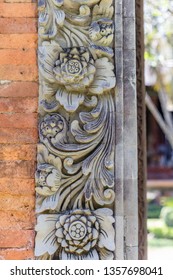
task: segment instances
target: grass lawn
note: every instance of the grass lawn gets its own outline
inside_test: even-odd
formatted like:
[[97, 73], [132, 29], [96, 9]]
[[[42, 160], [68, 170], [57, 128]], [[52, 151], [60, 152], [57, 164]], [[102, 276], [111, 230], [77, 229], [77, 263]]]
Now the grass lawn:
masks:
[[173, 240], [167, 239], [158, 238], [152, 237], [152, 239], [149, 235], [148, 240], [148, 246], [151, 247], [158, 247], [156, 248], [161, 247], [172, 247], [173, 249]]
[[148, 238], [148, 246], [151, 247], [173, 247], [173, 228], [167, 227], [162, 219], [148, 219], [147, 223], [148, 233], [149, 231]]

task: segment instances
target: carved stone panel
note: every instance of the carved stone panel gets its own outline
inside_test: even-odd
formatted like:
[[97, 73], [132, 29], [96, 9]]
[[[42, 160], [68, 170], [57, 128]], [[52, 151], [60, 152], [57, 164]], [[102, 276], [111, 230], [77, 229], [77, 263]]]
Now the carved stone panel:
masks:
[[75, 259], [79, 260], [88, 259], [114, 259], [115, 244], [114, 209], [115, 196], [114, 183], [115, 115], [114, 95], [116, 82], [114, 60], [113, 44], [114, 40], [114, 23], [113, 19], [114, 9], [112, 0], [39, 0], [39, 45], [38, 52], [40, 91], [39, 98], [39, 139], [36, 178], [36, 191], [37, 195], [36, 204], [37, 215], [35, 255], [39, 259]]
[[39, 95], [39, 138], [36, 177], [36, 207], [37, 217], [35, 251], [36, 258], [46, 260], [89, 260], [136, 259], [138, 254], [138, 214], [137, 191], [137, 135], [136, 58], [135, 25], [135, 0], [39, 0], [39, 24], [38, 28], [39, 40], [38, 55], [40, 88]]

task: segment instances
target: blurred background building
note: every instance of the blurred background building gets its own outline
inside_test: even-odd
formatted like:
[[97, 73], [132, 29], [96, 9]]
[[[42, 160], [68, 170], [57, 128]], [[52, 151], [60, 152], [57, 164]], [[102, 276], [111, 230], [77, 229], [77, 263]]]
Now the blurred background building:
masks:
[[146, 100], [147, 148], [147, 189], [148, 211], [147, 216], [148, 220], [147, 227], [148, 231], [149, 259], [158, 258], [173, 259], [173, 0], [162, 0], [154, 1], [144, 0], [145, 55], [145, 72]]

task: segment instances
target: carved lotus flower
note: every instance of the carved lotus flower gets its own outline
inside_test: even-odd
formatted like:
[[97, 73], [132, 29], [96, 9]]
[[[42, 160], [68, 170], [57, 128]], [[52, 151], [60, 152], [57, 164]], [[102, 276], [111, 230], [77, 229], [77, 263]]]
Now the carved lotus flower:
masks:
[[56, 95], [56, 100], [69, 112], [74, 112], [83, 102], [86, 95], [99, 95], [109, 91], [115, 87], [115, 80], [114, 67], [107, 57], [102, 57], [95, 60], [92, 55], [88, 48], [84, 47], [79, 47], [67, 48], [63, 49], [59, 47], [53, 46], [48, 46], [40, 48], [40, 72], [45, 78], [49, 82], [45, 84], [43, 89], [45, 96], [51, 96]]
[[65, 253], [74, 253], [78, 255], [85, 254], [89, 252], [92, 248], [94, 248], [98, 241], [100, 227], [96, 217], [88, 210], [85, 211], [81, 210], [76, 210], [69, 214], [59, 217], [59, 219], [56, 224], [56, 230], [55, 235], [57, 236], [58, 240], [58, 241], [64, 249]]
[[69, 211], [64, 214], [45, 214], [38, 216], [38, 223], [36, 227], [37, 234], [36, 239], [37, 240], [36, 245], [35, 251], [37, 258], [47, 253], [50, 255], [55, 255], [59, 258], [64, 259], [113, 259], [113, 252], [115, 248], [114, 241], [114, 229], [112, 225], [114, 223], [114, 219], [112, 216], [112, 210], [105, 208], [93, 211], [87, 210], [75, 210]]
[[65, 52], [61, 52], [56, 63], [56, 67], [52, 70], [55, 74], [56, 79], [58, 83], [64, 85], [67, 90], [70, 91], [81, 92], [85, 90], [93, 82], [96, 69], [94, 65], [94, 61], [87, 49], [83, 47], [79, 47], [81, 48], [72, 48], [66, 49], [66, 51]]

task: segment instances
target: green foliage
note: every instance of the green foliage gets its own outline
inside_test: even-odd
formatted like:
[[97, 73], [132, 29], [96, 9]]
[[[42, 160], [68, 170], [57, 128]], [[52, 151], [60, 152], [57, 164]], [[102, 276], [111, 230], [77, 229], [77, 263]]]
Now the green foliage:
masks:
[[159, 218], [160, 216], [161, 211], [162, 207], [161, 205], [153, 204], [149, 203], [151, 204], [148, 204], [148, 209], [147, 216], [150, 220], [151, 219]]
[[159, 222], [155, 220], [150, 220], [150, 223], [148, 223], [148, 231], [153, 234], [154, 234], [155, 237], [158, 238], [173, 239], [173, 228], [171, 228], [165, 225], [165, 224], [161, 219]]
[[173, 208], [171, 207], [163, 207], [162, 211], [161, 212], [160, 217], [164, 220], [165, 224], [169, 227], [173, 227]]
[[[158, 1], [145, 0], [144, 10], [145, 32], [145, 55], [146, 65], [150, 66], [156, 74], [157, 78], [155, 85], [155, 90], [159, 91], [161, 87], [160, 82], [160, 78], [161, 78], [163, 85], [169, 98], [173, 103], [173, 1], [167, 0], [156, 0]], [[159, 74], [161, 77], [157, 77], [159, 72]]]
[[166, 55], [167, 57], [167, 50], [165, 50], [165, 47], [169, 47], [172, 43], [173, 33], [173, 2], [169, 0], [156, 0], [158, 1], [145, 0], [145, 11], [144, 15], [145, 23], [145, 43], [146, 47], [145, 58], [151, 61], [153, 66], [155, 66], [159, 63], [165, 62], [164, 61]]
[[160, 238], [173, 239], [173, 229], [171, 228], [169, 228], [165, 226], [165, 227], [158, 228], [154, 228], [150, 229], [150, 233], [151, 231], [155, 236], [156, 238]]
[[164, 206], [171, 207], [173, 208], [173, 197], [163, 197], [162, 199], [162, 203]]
[[151, 247], [158, 247], [156, 248], [161, 247], [173, 247], [173, 240], [169, 239], [162, 238], [158, 238], [152, 237], [153, 238], [149, 238], [148, 241], [148, 245]]

